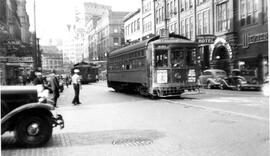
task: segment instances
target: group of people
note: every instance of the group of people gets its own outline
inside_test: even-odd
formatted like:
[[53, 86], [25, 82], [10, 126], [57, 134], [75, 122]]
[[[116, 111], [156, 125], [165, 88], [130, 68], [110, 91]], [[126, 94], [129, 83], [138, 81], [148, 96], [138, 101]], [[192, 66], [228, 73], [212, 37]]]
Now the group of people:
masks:
[[[57, 99], [59, 98], [60, 94], [60, 85], [59, 81], [63, 81], [64, 80], [67, 87], [68, 87], [69, 83], [69, 79], [68, 77], [64, 79], [62, 78], [58, 78], [56, 75], [55, 71], [54, 71], [47, 77], [43, 77], [41, 73], [42, 72], [36, 72], [36, 78], [32, 81], [33, 85], [43, 85], [44, 89], [48, 89], [52, 95], [52, 98], [54, 102], [54, 107], [57, 107]], [[80, 76], [78, 75], [79, 71], [80, 70], [76, 69], [75, 68], [73, 76], [71, 78], [71, 84], [72, 84], [74, 89], [75, 95], [73, 99], [72, 104], [77, 105], [81, 104], [80, 100], [79, 99], [79, 93], [82, 88], [80, 80]]]

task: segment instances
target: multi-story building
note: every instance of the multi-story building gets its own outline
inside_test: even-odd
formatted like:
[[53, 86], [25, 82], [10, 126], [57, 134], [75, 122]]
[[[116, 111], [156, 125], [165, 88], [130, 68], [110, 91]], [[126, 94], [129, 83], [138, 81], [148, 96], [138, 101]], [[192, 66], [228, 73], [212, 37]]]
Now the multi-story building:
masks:
[[155, 19], [154, 4], [154, 0], [142, 0], [141, 3], [141, 9], [142, 27], [142, 38], [143, 40], [151, 37], [155, 35], [156, 30], [155, 29]]
[[27, 1], [21, 0], [22, 1], [12, 0], [0, 0], [0, 76], [1, 84], [17, 84], [19, 76], [27, 74], [33, 67], [33, 63], [32, 50], [30, 42], [31, 35], [29, 31], [29, 22], [27, 13], [25, 7]]
[[87, 27], [88, 23], [93, 19], [97, 17], [99, 17], [99, 18], [111, 10], [111, 6], [108, 6], [100, 4], [88, 2], [87, 2], [79, 4], [74, 11], [75, 17], [75, 21], [69, 26], [67, 34], [69, 35], [67, 36], [72, 38], [67, 39], [64, 43], [66, 46], [63, 51], [64, 59], [64, 63], [70, 63], [75, 64], [82, 61], [87, 61], [91, 59], [89, 55], [89, 42], [88, 37], [90, 32], [91, 32]]
[[269, 72], [269, 66], [268, 53], [269, 55], [268, 46], [268, 0], [240, 0], [235, 2], [237, 7], [235, 9], [239, 13], [236, 17], [238, 22], [236, 23], [237, 29], [237, 36], [239, 41], [238, 44], [238, 50], [236, 54], [236, 60], [238, 64], [240, 69], [244, 68], [248, 70], [255, 71], [255, 74], [259, 82], [262, 82], [269, 75], [268, 70]]
[[91, 50], [89, 55], [93, 58], [98, 58], [94, 60], [105, 61], [108, 53], [113, 50], [116, 49], [120, 48], [124, 43], [124, 27], [123, 18], [129, 13], [127, 12], [117, 12], [109, 11], [108, 13], [103, 15], [100, 20], [97, 21], [97, 24], [93, 31], [96, 33], [91, 34], [93, 35], [88, 37], [88, 39], [90, 39], [89, 43], [91, 43], [88, 48], [93, 50], [92, 52]]
[[127, 42], [127, 43], [140, 41], [142, 37], [142, 25], [141, 14], [141, 10], [139, 9], [135, 10], [137, 11], [132, 12], [125, 16], [123, 22], [124, 20], [124, 34], [125, 42]]
[[[237, 1], [229, 0], [154, 0], [142, 0], [142, 8], [151, 8], [146, 4], [153, 2], [155, 6], [154, 15], [155, 19], [154, 23], [156, 32], [155, 34], [159, 34], [160, 30], [166, 27], [168, 31], [180, 34], [198, 42], [199, 46], [199, 60], [202, 71], [209, 68], [217, 68], [222, 69], [229, 73], [234, 68], [243, 68], [243, 66], [254, 70], [257, 78], [261, 82], [268, 73], [268, 39], [267, 0], [241, 0]], [[143, 12], [148, 9], [142, 9]], [[143, 13], [141, 18], [144, 18]]]
[[55, 46], [43, 46], [41, 47], [42, 51], [42, 69], [44, 73], [51, 72], [54, 70], [57, 72], [63, 72], [63, 58], [62, 51], [59, 51], [57, 47]]
[[177, 0], [166, 0], [166, 5], [164, 0], [157, 0], [153, 2], [155, 6], [154, 8], [155, 16], [155, 30], [156, 30], [155, 34], [160, 34], [160, 33], [162, 29], [166, 29], [171, 33], [178, 33], [179, 31], [179, 10], [178, 4], [179, 6], [179, 1]]

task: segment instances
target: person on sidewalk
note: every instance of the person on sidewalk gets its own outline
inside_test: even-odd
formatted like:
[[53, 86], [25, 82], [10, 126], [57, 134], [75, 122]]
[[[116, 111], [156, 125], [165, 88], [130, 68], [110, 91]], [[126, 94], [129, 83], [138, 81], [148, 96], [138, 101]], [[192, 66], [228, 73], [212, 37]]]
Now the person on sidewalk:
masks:
[[79, 93], [81, 88], [82, 90], [82, 88], [80, 80], [80, 76], [78, 75], [79, 71], [80, 70], [76, 69], [74, 71], [74, 75], [72, 77], [72, 84], [74, 89], [75, 95], [72, 102], [74, 105], [82, 104], [81, 103], [79, 99]]
[[53, 95], [54, 107], [57, 107], [57, 100], [60, 95], [59, 90], [59, 82], [55, 74], [55, 71], [52, 71], [54, 72], [50, 75], [50, 79], [49, 82], [50, 88], [52, 92]]

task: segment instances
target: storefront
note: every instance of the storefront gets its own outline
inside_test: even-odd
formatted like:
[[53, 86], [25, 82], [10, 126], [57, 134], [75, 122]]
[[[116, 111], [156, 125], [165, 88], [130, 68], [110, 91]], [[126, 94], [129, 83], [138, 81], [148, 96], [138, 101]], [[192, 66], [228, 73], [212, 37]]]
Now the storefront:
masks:
[[230, 35], [225, 35], [220, 37], [218, 37], [214, 35], [203, 35], [197, 36], [197, 41], [199, 45], [200, 61], [201, 70], [210, 69], [210, 68], [215, 69], [221, 69], [227, 72], [229, 74], [234, 67], [234, 54], [236, 50], [235, 46], [236, 44], [235, 34], [228, 34]]
[[214, 42], [216, 38], [216, 36], [212, 35], [201, 35], [197, 36], [197, 41], [199, 45], [199, 60], [201, 71], [203, 71], [210, 68], [210, 48], [211, 46]]
[[254, 76], [259, 83], [263, 83], [264, 79], [269, 75], [268, 71], [269, 71], [268, 49], [268, 32], [242, 32], [242, 37], [240, 42], [242, 43], [237, 54], [238, 66], [239, 69], [243, 70], [254, 71]]

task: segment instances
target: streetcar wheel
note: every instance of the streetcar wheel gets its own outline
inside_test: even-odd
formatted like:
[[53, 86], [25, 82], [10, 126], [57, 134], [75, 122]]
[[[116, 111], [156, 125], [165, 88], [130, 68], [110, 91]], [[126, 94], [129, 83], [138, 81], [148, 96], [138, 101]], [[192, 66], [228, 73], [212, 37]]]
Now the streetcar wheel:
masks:
[[37, 116], [26, 116], [19, 120], [17, 125], [15, 129], [15, 135], [16, 139], [21, 145], [29, 147], [33, 147], [42, 145], [46, 143], [51, 138], [52, 134], [52, 125], [48, 118]]

